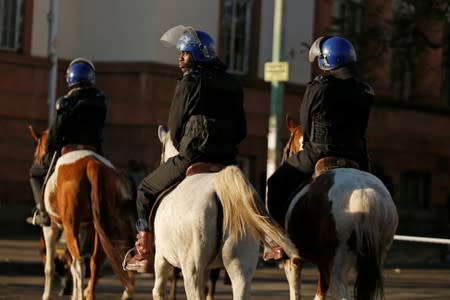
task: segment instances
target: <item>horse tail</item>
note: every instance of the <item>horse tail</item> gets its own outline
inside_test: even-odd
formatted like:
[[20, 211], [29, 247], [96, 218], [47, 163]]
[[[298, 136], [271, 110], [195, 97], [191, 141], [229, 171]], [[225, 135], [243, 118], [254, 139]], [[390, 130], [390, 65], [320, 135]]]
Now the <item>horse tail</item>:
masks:
[[[390, 197], [389, 192], [381, 193], [373, 189], [364, 189], [359, 192], [353, 194], [350, 200], [353, 204], [361, 203], [357, 210], [364, 213], [355, 213], [354, 226], [356, 237], [357, 263], [356, 261], [357, 275], [354, 287], [355, 300], [363, 300], [384, 299], [384, 290], [382, 270], [386, 251], [390, 244], [383, 235], [383, 231], [386, 229], [383, 223], [384, 214], [388, 213], [383, 203], [383, 197]], [[355, 196], [354, 201], [351, 200]]]
[[102, 163], [96, 160], [90, 160], [87, 165], [87, 174], [91, 187], [91, 198], [93, 221], [96, 233], [100, 240], [103, 250], [108, 258], [113, 269], [125, 287], [130, 288], [129, 277], [127, 273], [121, 268], [121, 259], [113, 246], [112, 242], [109, 237], [113, 237], [116, 233], [114, 222], [120, 221], [115, 218], [116, 214], [115, 203], [115, 170], [103, 165]]
[[260, 240], [267, 244], [271, 239], [280, 245], [289, 257], [298, 257], [298, 252], [295, 246], [281, 227], [278, 226], [270, 216], [263, 203], [255, 190], [240, 169], [236, 166], [228, 166], [218, 173], [218, 177], [215, 183], [215, 189], [223, 207], [223, 229], [229, 229], [230, 238], [235, 241], [241, 238], [247, 234], [248, 229], [255, 239]]

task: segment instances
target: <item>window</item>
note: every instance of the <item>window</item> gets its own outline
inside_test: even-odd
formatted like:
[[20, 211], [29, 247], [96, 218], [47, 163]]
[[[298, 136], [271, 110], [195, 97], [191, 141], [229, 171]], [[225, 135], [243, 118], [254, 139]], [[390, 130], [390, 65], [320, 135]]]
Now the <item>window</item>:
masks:
[[356, 37], [360, 33], [361, 27], [361, 5], [360, 0], [339, 0], [333, 2], [333, 16], [334, 14], [333, 22], [334, 28], [332, 30], [348, 38], [352, 37]]
[[0, 50], [17, 51], [21, 50], [23, 46], [23, 0], [0, 0]]
[[448, 83], [450, 79], [450, 47], [449, 43], [450, 31], [450, 6], [447, 8], [446, 21], [444, 25], [444, 36], [443, 38], [445, 42], [444, 43], [442, 51], [443, 55], [442, 60], [442, 64], [441, 87], [441, 97], [450, 107], [450, 86]]
[[224, 31], [223, 36], [223, 55], [225, 62], [228, 66], [230, 72], [238, 74], [248, 74], [249, 65], [250, 37], [252, 10], [252, 0], [223, 0], [224, 6], [223, 27]]
[[427, 209], [429, 208], [430, 177], [429, 173], [423, 172], [415, 172], [407, 171], [401, 173], [400, 182], [400, 208], [410, 211], [415, 211]]
[[392, 2], [393, 16], [392, 41], [391, 83], [391, 87], [394, 98], [403, 101], [408, 101], [410, 98], [413, 68], [412, 54], [414, 53], [414, 40], [413, 33], [410, 29], [410, 18], [414, 11], [414, 7], [410, 6], [401, 0], [396, 0]]

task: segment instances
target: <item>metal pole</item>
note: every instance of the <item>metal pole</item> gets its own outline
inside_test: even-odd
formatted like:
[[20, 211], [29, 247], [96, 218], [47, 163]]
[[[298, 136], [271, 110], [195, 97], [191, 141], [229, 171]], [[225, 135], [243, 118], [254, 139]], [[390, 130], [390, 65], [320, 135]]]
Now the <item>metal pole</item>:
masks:
[[[283, 118], [283, 114], [284, 84], [279, 81], [272, 81], [271, 86], [271, 112], [270, 112], [268, 128], [269, 129], [268, 136], [267, 170], [266, 171], [267, 179], [271, 176], [280, 163], [281, 157], [281, 143], [280, 139], [281, 133], [281, 126]], [[273, 31], [273, 39], [272, 62], [280, 62], [284, 55], [285, 33], [284, 15], [285, 9], [285, 0], [275, 0]]]
[[49, 30], [48, 37], [48, 54], [50, 65], [49, 77], [48, 90], [48, 97], [49, 117], [48, 122], [50, 124], [55, 114], [56, 89], [57, 87], [57, 61], [56, 48], [57, 22], [58, 0], [50, 0], [50, 7], [48, 15]]

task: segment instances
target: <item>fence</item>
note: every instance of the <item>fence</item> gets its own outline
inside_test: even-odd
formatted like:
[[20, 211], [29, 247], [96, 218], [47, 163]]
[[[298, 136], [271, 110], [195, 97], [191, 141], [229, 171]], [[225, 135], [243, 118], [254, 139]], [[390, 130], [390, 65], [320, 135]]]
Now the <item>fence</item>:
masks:
[[450, 239], [436, 238], [421, 237], [413, 236], [399, 235], [395, 235], [394, 238], [394, 240], [408, 241], [415, 242], [431, 243], [444, 244], [450, 245]]

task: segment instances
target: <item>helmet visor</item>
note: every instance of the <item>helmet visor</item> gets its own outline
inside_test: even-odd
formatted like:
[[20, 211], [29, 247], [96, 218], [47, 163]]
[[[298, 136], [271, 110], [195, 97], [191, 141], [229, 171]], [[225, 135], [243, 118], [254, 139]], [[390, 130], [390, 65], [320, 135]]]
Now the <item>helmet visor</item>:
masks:
[[316, 39], [311, 46], [309, 52], [309, 61], [312, 62], [314, 61], [316, 57], [321, 55], [322, 54], [320, 46], [321, 46], [321, 43], [324, 38], [325, 37], [320, 37]]
[[184, 33], [189, 32], [195, 32], [192, 27], [182, 25], [178, 25], [173, 27], [168, 30], [161, 36], [160, 40], [162, 44], [166, 47], [171, 47], [176, 46], [177, 43]]

